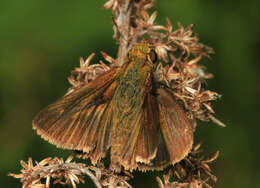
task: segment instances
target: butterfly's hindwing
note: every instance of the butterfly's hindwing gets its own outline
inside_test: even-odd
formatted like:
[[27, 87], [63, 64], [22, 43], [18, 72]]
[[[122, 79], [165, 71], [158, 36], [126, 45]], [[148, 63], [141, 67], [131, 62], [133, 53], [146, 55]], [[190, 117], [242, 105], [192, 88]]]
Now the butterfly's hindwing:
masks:
[[165, 141], [166, 145], [170, 158], [170, 162], [173, 164], [179, 161], [185, 157], [190, 151], [192, 147], [193, 141], [193, 128], [191, 123], [188, 119], [184, 111], [175, 100], [174, 96], [169, 89], [165, 88], [159, 88], [157, 91], [158, 95], [157, 99], [158, 103], [159, 114], [160, 120], [160, 126], [164, 141]]

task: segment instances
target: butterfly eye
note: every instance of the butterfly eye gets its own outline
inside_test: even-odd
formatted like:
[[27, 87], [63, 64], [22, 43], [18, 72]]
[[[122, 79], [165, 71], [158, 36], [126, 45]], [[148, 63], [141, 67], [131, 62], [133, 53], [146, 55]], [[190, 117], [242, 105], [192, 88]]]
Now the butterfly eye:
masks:
[[151, 50], [149, 54], [150, 59], [154, 64], [157, 60], [157, 55], [155, 51], [156, 50]]

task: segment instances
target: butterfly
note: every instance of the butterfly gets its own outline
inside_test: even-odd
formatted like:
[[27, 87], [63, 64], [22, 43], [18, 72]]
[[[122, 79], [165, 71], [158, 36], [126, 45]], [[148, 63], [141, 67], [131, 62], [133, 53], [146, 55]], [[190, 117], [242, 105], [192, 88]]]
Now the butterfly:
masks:
[[154, 74], [156, 66], [156, 53], [151, 44], [145, 43], [137, 43], [129, 50], [128, 57], [124, 64], [120, 67], [114, 67], [87, 84], [51, 104], [38, 113], [33, 121], [33, 127], [41, 137], [58, 147], [74, 150], [81, 151], [87, 154], [93, 164], [96, 164], [101, 158], [105, 157], [108, 150], [110, 149], [110, 161], [114, 163], [122, 166], [127, 170], [160, 170], [168, 165], [172, 165], [178, 162], [188, 155], [193, 145], [193, 127], [184, 110], [177, 102], [171, 89], [156, 80]]

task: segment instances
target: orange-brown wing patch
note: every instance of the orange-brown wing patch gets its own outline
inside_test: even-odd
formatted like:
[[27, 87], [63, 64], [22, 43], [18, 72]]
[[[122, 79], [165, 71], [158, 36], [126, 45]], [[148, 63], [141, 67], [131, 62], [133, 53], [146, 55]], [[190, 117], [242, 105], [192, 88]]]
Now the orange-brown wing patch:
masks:
[[138, 163], [138, 169], [143, 171], [150, 170], [161, 170], [167, 166], [167, 165], [171, 164], [170, 160], [170, 156], [165, 142], [162, 134], [160, 128], [157, 133], [157, 137], [158, 141], [157, 149], [155, 158], [154, 158], [148, 163]]
[[116, 162], [118, 162], [126, 168], [124, 169], [133, 169], [137, 168], [137, 163], [135, 160], [135, 156], [136, 144], [143, 120], [143, 114], [142, 110], [137, 108], [136, 110], [132, 112], [129, 116], [122, 121], [119, 121], [115, 120], [115, 114], [113, 117], [113, 124], [114, 122], [113, 131], [111, 151], [111, 161]]
[[56, 102], [48, 106], [37, 114], [37, 115], [33, 121], [33, 127], [43, 138], [59, 147], [67, 148], [68, 149], [81, 150], [85, 152], [91, 152], [91, 158], [94, 163], [101, 157], [105, 155], [105, 153], [109, 146], [110, 142], [110, 135], [109, 130], [112, 126], [111, 121], [111, 109], [109, 104], [115, 90], [119, 72], [119, 68], [115, 68], [100, 76], [80, 89], [76, 90], [70, 94], [65, 96]]
[[141, 125], [141, 130], [140, 130], [138, 138], [136, 148], [135, 155], [136, 162], [148, 164], [150, 164], [151, 160], [155, 157], [157, 153], [158, 141], [158, 132], [160, 127], [159, 123], [158, 112], [156, 101], [156, 97], [153, 95], [149, 94], [148, 93], [144, 104], [144, 108], [143, 117], [144, 115], [143, 121]]

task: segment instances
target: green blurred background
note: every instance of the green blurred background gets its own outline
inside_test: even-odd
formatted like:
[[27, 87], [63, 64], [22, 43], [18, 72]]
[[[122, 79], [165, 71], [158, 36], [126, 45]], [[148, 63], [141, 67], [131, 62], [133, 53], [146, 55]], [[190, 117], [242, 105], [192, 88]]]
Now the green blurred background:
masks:
[[[35, 114], [41, 109], [63, 95], [69, 86], [67, 78], [74, 67], [79, 65], [79, 56], [86, 57], [94, 51], [97, 55], [94, 60], [102, 59], [98, 53], [102, 50], [115, 57], [117, 49], [116, 43], [112, 38], [111, 11], [104, 11], [101, 7], [105, 0], [22, 0], [0, 0], [0, 153], [0, 177], [1, 187], [9, 188], [21, 187], [20, 182], [6, 175], [11, 172], [18, 173], [20, 168], [19, 160], [27, 160], [29, 156], [38, 161], [48, 156], [67, 157], [70, 152], [58, 149], [40, 138], [31, 127], [31, 122]], [[260, 127], [259, 120], [260, 113], [259, 106], [260, 86], [259, 81], [260, 67], [259, 63], [260, 53], [260, 1], [191, 0], [159, 0], [156, 5], [159, 15], [156, 23], [165, 24], [165, 17], [169, 17], [174, 23], [181, 22], [186, 26], [192, 23], [198, 24], [195, 29], [199, 34], [201, 41], [215, 49], [216, 54], [212, 56], [212, 60], [206, 60], [207, 70], [215, 75], [215, 79], [208, 81], [208, 88], [223, 94], [222, 99], [215, 103], [216, 116], [227, 124], [227, 128], [222, 128], [211, 123], [198, 122], [200, 125], [196, 133], [196, 141], [202, 141], [206, 153], [210, 156], [219, 150], [221, 155], [213, 165], [213, 169], [219, 180], [215, 187], [226, 188], [248, 187], [253, 188], [260, 187], [259, 138]], [[143, 174], [137, 172], [135, 181], [130, 182], [137, 187], [157, 187], [153, 172]]]

